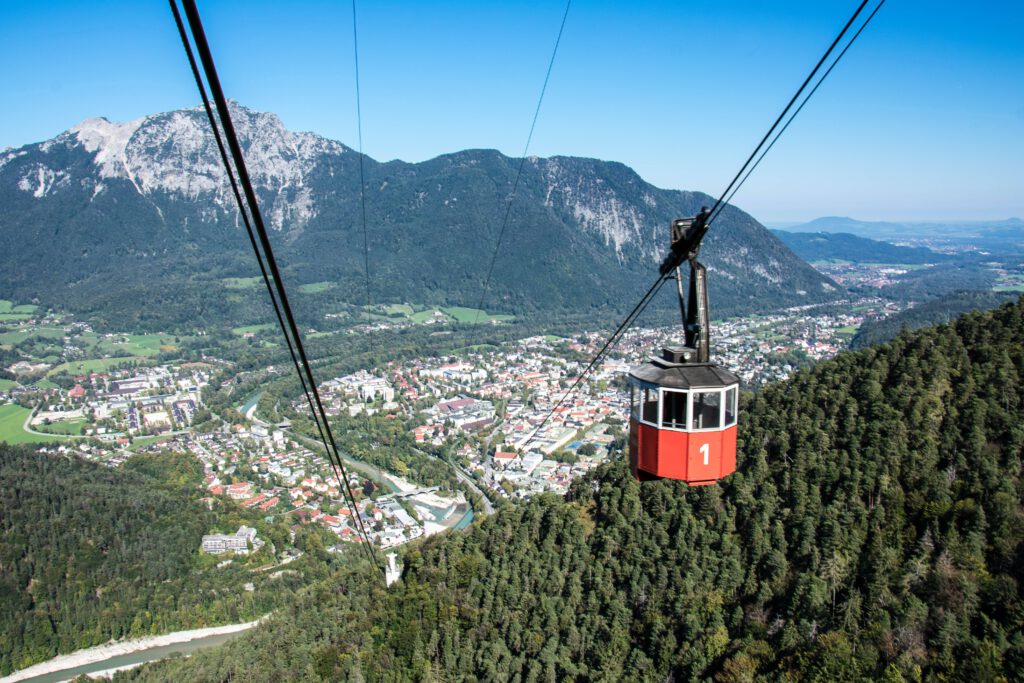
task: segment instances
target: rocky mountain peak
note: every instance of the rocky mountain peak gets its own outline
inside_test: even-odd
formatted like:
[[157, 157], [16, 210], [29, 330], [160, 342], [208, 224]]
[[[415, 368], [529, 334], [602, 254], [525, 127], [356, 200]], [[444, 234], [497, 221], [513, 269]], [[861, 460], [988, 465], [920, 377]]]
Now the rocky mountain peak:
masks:
[[[51, 140], [4, 153], [0, 167], [29, 152], [38, 152], [33, 163], [26, 165], [17, 186], [38, 199], [76, 182], [91, 186], [93, 198], [109, 189], [109, 179], [126, 180], [143, 196], [165, 193], [190, 201], [211, 202], [223, 212], [234, 211], [233, 198], [205, 112], [199, 107], [143, 117], [127, 123], [112, 122], [102, 117], [88, 119]], [[267, 206], [270, 225], [281, 230], [289, 223], [300, 228], [317, 213], [306, 181], [322, 158], [346, 153], [345, 145], [308, 132], [291, 133], [276, 114], [254, 111], [233, 101], [228, 103], [254, 184]], [[57, 152], [78, 149], [92, 156], [92, 167], [85, 177], [71, 177]], [[207, 210], [208, 221], [220, 218]]]
[[94, 161], [99, 168], [101, 177], [128, 177], [125, 154], [128, 143], [132, 136], [144, 122], [145, 118], [126, 123], [112, 123], [104, 117], [88, 119], [70, 129], [65, 136], [75, 138], [87, 152], [95, 154]]
[[[356, 287], [365, 262], [355, 245], [362, 244], [362, 222], [365, 209], [371, 267], [389, 273], [388, 296], [398, 300], [465, 303], [478, 298], [483, 275], [479, 265], [491, 259], [513, 187], [517, 187], [493, 273], [494, 298], [506, 307], [565, 308], [612, 304], [650, 278], [668, 242], [668, 226], [673, 217], [693, 215], [714, 199], [701, 193], [656, 188], [622, 163], [572, 157], [529, 158], [519, 183], [515, 183], [520, 162], [492, 150], [463, 150], [418, 163], [366, 161], [362, 186], [357, 155], [340, 143], [312, 133], [289, 131], [276, 115], [229, 104], [265, 221], [281, 235], [280, 253], [304, 282], [337, 281], [340, 289]], [[0, 152], [0, 191], [6, 210], [0, 214], [0, 256], [2, 286], [31, 298], [59, 283], [75, 286], [85, 306], [95, 306], [96, 294], [87, 295], [84, 282], [105, 297], [113, 271], [120, 283], [134, 267], [138, 281], [157, 287], [153, 267], [165, 268], [170, 282], [178, 272], [242, 273], [238, 213], [205, 112], [199, 106], [119, 123], [93, 118], [46, 142]], [[714, 276], [715, 315], [820, 301], [835, 296], [835, 285], [811, 269], [754, 219], [735, 207], [727, 207], [705, 242], [702, 259]], [[35, 286], [33, 263], [63, 263]], [[206, 287], [195, 295], [221, 303], [216, 290]]]

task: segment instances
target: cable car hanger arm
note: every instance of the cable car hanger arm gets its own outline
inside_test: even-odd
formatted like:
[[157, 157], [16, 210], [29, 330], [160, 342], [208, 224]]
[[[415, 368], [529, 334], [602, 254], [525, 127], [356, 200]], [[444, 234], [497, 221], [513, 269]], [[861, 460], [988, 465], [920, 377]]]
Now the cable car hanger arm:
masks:
[[[710, 330], [706, 267], [697, 260], [702, 240], [709, 227], [710, 208], [704, 206], [694, 218], [676, 218], [671, 224], [671, 247], [659, 268], [662, 278], [666, 278], [674, 270], [681, 316], [684, 329], [684, 347], [678, 350], [677, 362], [710, 363]], [[680, 267], [684, 259], [690, 263], [690, 273], [688, 294], [684, 295]]]

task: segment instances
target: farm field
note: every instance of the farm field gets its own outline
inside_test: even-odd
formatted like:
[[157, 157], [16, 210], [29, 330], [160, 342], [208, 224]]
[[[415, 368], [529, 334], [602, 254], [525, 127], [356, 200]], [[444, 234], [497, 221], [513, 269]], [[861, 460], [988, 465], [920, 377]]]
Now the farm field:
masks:
[[28, 433], [23, 430], [23, 424], [31, 411], [19, 405], [13, 404], [0, 405], [0, 441], [5, 441], [11, 444], [28, 443], [43, 443], [61, 440], [58, 436], [46, 436]]
[[53, 422], [48, 425], [42, 424], [31, 427], [36, 431], [62, 435], [81, 435], [83, 432], [83, 428], [87, 423], [85, 419], [78, 419]]
[[28, 304], [17, 305], [12, 301], [4, 299], [0, 299], [0, 323], [14, 323], [23, 321], [31, 318], [38, 307], [34, 305]]
[[0, 299], [0, 313], [23, 313], [30, 314], [35, 312], [38, 307], [30, 304], [16, 305], [12, 301], [4, 299]]
[[178, 349], [173, 337], [157, 335], [119, 335], [113, 339], [104, 338], [98, 340], [92, 350], [97, 352], [114, 356], [155, 356], [162, 352], [174, 351]]
[[62, 339], [67, 333], [64, 329], [59, 327], [46, 326], [34, 327], [31, 326], [27, 327], [22, 327], [6, 332], [0, 334], [0, 345], [15, 345], [24, 341], [30, 337], [37, 336], [49, 339]]
[[47, 372], [48, 377], [64, 372], [72, 375], [93, 372], [103, 372], [123, 364], [132, 363], [139, 365], [146, 365], [150, 363], [150, 359], [143, 356], [127, 356], [129, 357], [107, 358], [84, 360], [77, 360], [59, 364]]
[[262, 281], [262, 277], [232, 277], [230, 278], [223, 278], [221, 281], [227, 289], [240, 290], [256, 289]]
[[412, 321], [421, 324], [431, 319], [435, 318], [440, 311], [437, 309], [429, 309], [420, 311], [413, 314], [409, 317]]
[[393, 319], [399, 316], [403, 316], [414, 323], [422, 324], [432, 320], [442, 320], [446, 322], [468, 323], [496, 321], [507, 321], [514, 320], [515, 316], [506, 314], [490, 314], [483, 310], [461, 306], [439, 307], [425, 307], [403, 303], [373, 306], [368, 314], [371, 319], [382, 320]]
[[414, 310], [412, 306], [408, 304], [390, 304], [384, 307], [384, 310], [387, 315], [395, 315], [400, 314], [410, 318], [414, 314]]
[[337, 283], [326, 281], [321, 282], [309, 283], [298, 286], [299, 291], [304, 294], [316, 294], [335, 288]]
[[236, 327], [232, 329], [232, 333], [239, 336], [242, 336], [249, 333], [257, 333], [268, 330], [275, 329], [276, 325], [269, 323], [260, 324]]
[[464, 307], [445, 307], [441, 310], [453, 318], [458, 322], [463, 323], [475, 323], [478, 319], [482, 322], [487, 321], [508, 321], [513, 320], [515, 316], [504, 314], [490, 314], [480, 309]]

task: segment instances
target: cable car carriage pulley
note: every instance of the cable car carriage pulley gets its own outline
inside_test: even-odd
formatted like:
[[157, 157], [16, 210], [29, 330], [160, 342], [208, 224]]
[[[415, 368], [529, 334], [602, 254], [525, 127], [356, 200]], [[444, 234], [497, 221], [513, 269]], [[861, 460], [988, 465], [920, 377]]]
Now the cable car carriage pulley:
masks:
[[[632, 473], [641, 481], [662, 478], [679, 479], [691, 485], [711, 484], [736, 470], [738, 376], [710, 361], [710, 333], [706, 268], [697, 260], [702, 239], [707, 231], [711, 211], [705, 207], [696, 217], [675, 219], [671, 225], [671, 249], [658, 269], [664, 278], [674, 270], [684, 330], [684, 346], [664, 348], [660, 356], [652, 356], [648, 362], [631, 370], [629, 376], [631, 402], [629, 452]], [[683, 259], [690, 264], [689, 289], [685, 299], [680, 270]]]

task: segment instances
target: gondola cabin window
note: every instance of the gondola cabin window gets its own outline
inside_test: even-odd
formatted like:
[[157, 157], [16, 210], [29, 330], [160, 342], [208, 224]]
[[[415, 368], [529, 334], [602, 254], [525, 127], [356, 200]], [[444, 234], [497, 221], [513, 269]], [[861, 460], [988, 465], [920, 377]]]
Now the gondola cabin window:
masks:
[[722, 392], [717, 390], [701, 391], [692, 392], [691, 423], [691, 430], [720, 429], [722, 417]]
[[661, 427], [669, 429], [686, 429], [689, 392], [662, 389], [662, 420]]
[[725, 417], [724, 426], [728, 427], [736, 424], [737, 420], [738, 387], [731, 387], [725, 391]]
[[633, 415], [641, 421], [652, 425], [657, 426], [658, 420], [659, 391], [657, 387], [652, 387], [644, 386], [642, 387], [634, 387], [634, 401], [639, 400], [639, 405], [635, 401], [633, 406]]

